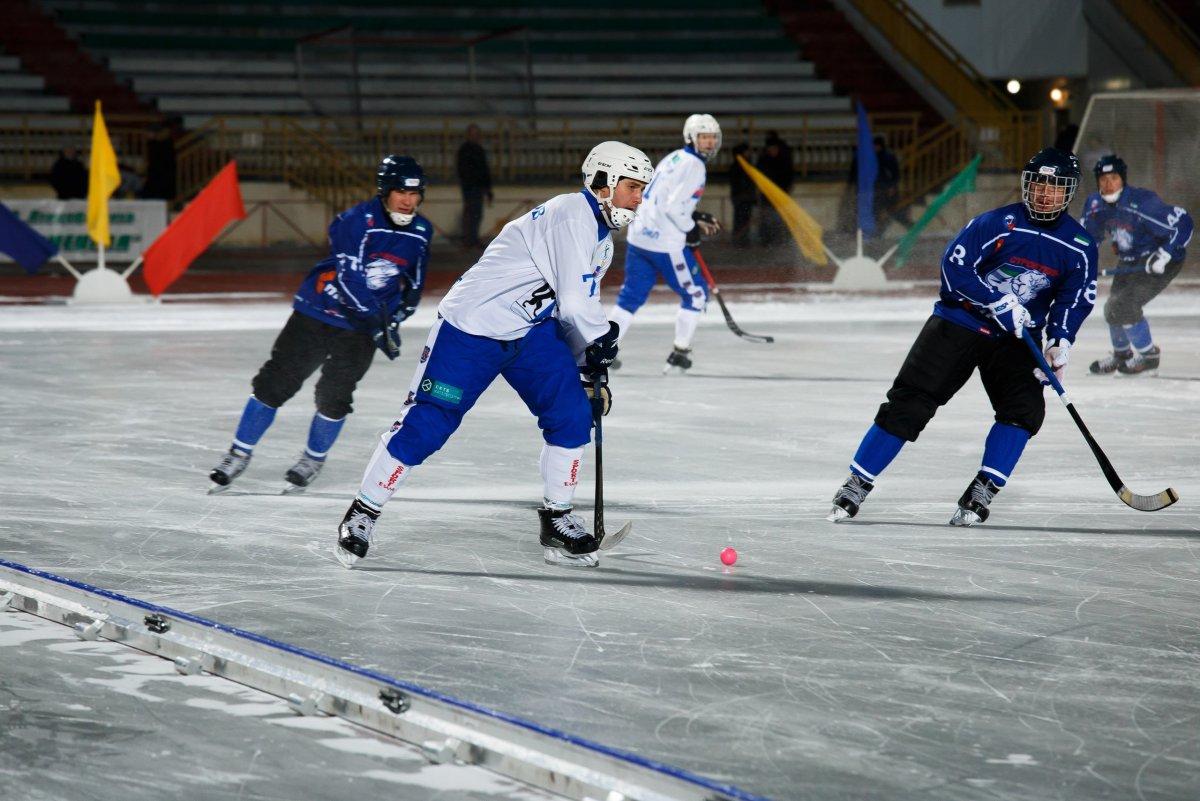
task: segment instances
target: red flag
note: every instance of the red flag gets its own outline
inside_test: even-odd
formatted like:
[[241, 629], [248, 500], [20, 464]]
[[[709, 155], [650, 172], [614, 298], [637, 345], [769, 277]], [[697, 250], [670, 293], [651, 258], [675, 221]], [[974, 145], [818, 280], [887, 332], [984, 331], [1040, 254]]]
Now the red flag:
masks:
[[213, 241], [232, 220], [246, 218], [238, 181], [236, 163], [231, 161], [218, 174], [143, 253], [145, 282], [154, 296], [160, 296]]

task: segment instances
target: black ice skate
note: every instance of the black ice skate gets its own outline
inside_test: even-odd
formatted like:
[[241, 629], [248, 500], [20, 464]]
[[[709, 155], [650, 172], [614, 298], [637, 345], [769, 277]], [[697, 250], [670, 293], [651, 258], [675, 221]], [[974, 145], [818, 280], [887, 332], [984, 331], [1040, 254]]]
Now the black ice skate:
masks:
[[690, 357], [691, 349], [682, 349], [678, 347], [674, 347], [672, 353], [668, 355], [665, 366], [662, 371], [664, 375], [669, 374], [682, 374], [692, 367], [693, 363]]
[[210, 489], [209, 494], [213, 494], [224, 491], [246, 468], [251, 458], [251, 454], [232, 447], [224, 456], [219, 464], [210, 472], [209, 477], [217, 486]]
[[958, 502], [958, 508], [949, 522], [950, 525], [969, 527], [986, 521], [989, 515], [989, 505], [1001, 488], [980, 472], [972, 481]]
[[1111, 374], [1117, 371], [1120, 364], [1133, 356], [1134, 352], [1132, 348], [1125, 348], [1110, 353], [1106, 356], [1091, 363], [1088, 370], [1093, 374]]
[[538, 510], [541, 526], [540, 541], [544, 548], [544, 559], [547, 564], [574, 567], [596, 567], [599, 563], [597, 552], [599, 544], [595, 537], [588, 531], [579, 517], [570, 513], [572, 508], [560, 509], [551, 509], [543, 508]]
[[1126, 359], [1117, 364], [1117, 371], [1123, 375], [1134, 375], [1157, 370], [1160, 363], [1161, 349], [1153, 345], [1149, 350], [1142, 352], [1136, 352]]
[[338, 529], [338, 541], [335, 547], [335, 555], [343, 566], [350, 568], [360, 559], [365, 557], [373, 540], [373, 532], [380, 510], [372, 507], [356, 498], [346, 513]]
[[324, 464], [324, 460], [318, 460], [304, 453], [296, 464], [288, 470], [284, 477], [290, 486], [285, 492], [301, 492], [311, 484], [319, 474]]
[[851, 474], [832, 499], [833, 506], [826, 520], [837, 523], [855, 516], [867, 495], [875, 487], [869, 481], [855, 473]]

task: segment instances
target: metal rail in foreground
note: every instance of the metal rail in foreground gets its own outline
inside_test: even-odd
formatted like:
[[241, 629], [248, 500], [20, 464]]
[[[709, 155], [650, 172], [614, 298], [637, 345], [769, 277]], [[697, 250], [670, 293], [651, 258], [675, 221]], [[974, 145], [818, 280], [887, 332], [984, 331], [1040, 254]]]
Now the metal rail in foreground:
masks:
[[422, 748], [433, 762], [465, 762], [578, 801], [764, 801], [768, 799], [650, 760], [318, 654], [167, 607], [157, 605], [0, 559], [0, 610], [11, 608], [72, 627], [85, 640], [106, 639], [170, 660], [181, 674], [210, 673], [285, 699], [299, 715], [330, 714]]

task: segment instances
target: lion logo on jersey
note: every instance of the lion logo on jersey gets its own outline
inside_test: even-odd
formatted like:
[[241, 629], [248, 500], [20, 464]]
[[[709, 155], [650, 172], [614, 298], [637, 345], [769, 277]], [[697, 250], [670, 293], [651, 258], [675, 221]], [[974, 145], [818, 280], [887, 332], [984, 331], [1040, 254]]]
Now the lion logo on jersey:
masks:
[[1119, 227], [1114, 228], [1110, 231], [1112, 242], [1117, 252], [1122, 253], [1126, 253], [1133, 249], [1133, 234], [1131, 230]]
[[386, 259], [381, 258], [372, 261], [367, 264], [364, 270], [367, 285], [371, 290], [376, 291], [383, 289], [390, 279], [398, 275], [400, 271], [397, 265]]
[[989, 273], [986, 279], [989, 285], [1001, 293], [1012, 294], [1024, 305], [1035, 297], [1040, 291], [1049, 287], [1052, 283], [1048, 277], [1039, 272], [1025, 269], [1006, 263]]

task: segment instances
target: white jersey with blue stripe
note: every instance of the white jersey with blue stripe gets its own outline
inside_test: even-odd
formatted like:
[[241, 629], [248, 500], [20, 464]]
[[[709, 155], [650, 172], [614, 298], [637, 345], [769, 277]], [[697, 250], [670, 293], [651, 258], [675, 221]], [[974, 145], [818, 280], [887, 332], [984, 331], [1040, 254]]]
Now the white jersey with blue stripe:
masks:
[[1053, 224], [1032, 223], [1023, 205], [1018, 203], [992, 210], [972, 219], [947, 248], [942, 258], [940, 299], [935, 305], [934, 314], [985, 335], [1011, 336], [990, 317], [985, 307], [1011, 293], [1026, 307], [1036, 328], [1045, 327], [1048, 337], [1073, 341], [1096, 301], [1097, 245], [1080, 224], [1064, 212]]
[[469, 334], [507, 341], [522, 338], [531, 328], [552, 316], [564, 325], [575, 354], [610, 330], [600, 299], [599, 284], [613, 259], [612, 234], [600, 217], [596, 200], [586, 190], [557, 196], [507, 224], [487, 248], [478, 262], [457, 281], [439, 305], [438, 313], [454, 327]]
[[654, 177], [643, 194], [643, 202], [628, 230], [628, 242], [642, 249], [662, 253], [677, 253], [685, 247], [686, 235], [695, 225], [692, 215], [704, 192], [706, 181], [706, 162], [689, 146], [672, 152], [662, 159], [655, 169]]

